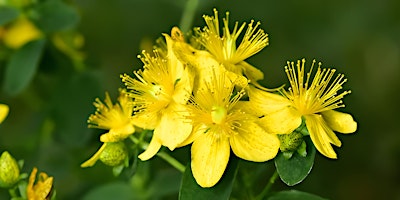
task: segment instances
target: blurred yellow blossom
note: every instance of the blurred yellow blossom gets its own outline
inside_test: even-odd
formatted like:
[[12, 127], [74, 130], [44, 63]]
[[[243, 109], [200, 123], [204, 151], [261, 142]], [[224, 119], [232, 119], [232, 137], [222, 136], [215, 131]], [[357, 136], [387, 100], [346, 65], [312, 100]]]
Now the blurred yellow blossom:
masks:
[[346, 81], [343, 74], [339, 74], [334, 80], [333, 77], [336, 69], [321, 69], [321, 63], [318, 63], [318, 67], [313, 79], [311, 77], [315, 62], [313, 61], [310, 71], [306, 75], [304, 70], [305, 60], [298, 61], [296, 65], [292, 62], [289, 62], [285, 69], [287, 75], [291, 86], [288, 91], [281, 89], [281, 95], [265, 92], [252, 87], [249, 93], [250, 100], [254, 109], [259, 111], [259, 114], [263, 116], [261, 120], [267, 131], [278, 134], [286, 134], [291, 132], [300, 126], [303, 116], [313, 142], [318, 151], [328, 158], [338, 158], [331, 145], [332, 144], [339, 147], [341, 146], [341, 142], [333, 131], [344, 133], [352, 133], [356, 131], [357, 125], [350, 114], [334, 111], [335, 108], [345, 107], [341, 99], [351, 91], [338, 92]]
[[[27, 199], [30, 200], [41, 200], [50, 199], [53, 186], [53, 177], [49, 177], [46, 173], [42, 172], [39, 175], [38, 179], [37, 181], [36, 178], [37, 173], [37, 169], [38, 168], [34, 167], [29, 177], [29, 181], [27, 187]], [[36, 184], [35, 181], [35, 179], [36, 180]]]
[[17, 19], [17, 20], [13, 22], [8, 26], [6, 28], [3, 34], [2, 35], [4, 43], [7, 46], [14, 49], [17, 49], [21, 47], [27, 43], [34, 40], [41, 38], [43, 34], [42, 33], [30, 20], [23, 16], [22, 16]]
[[0, 104], [0, 123], [2, 123], [5, 119], [7, 116], [9, 112], [9, 106], [5, 104]]

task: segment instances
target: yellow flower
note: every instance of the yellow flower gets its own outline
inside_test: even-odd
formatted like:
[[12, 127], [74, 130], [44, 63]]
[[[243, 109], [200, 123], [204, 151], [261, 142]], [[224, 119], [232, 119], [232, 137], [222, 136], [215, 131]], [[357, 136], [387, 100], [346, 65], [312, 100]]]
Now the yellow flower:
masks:
[[4, 104], [0, 104], [0, 123], [2, 123], [5, 119], [7, 116], [9, 112], [9, 108], [8, 105]]
[[30, 175], [29, 180], [27, 187], [27, 196], [28, 200], [42, 200], [49, 199], [51, 198], [51, 194], [53, 182], [53, 177], [49, 177], [46, 173], [42, 172], [39, 175], [39, 177], [35, 185], [35, 181], [37, 172], [37, 168], [35, 167], [34, 167]]
[[229, 28], [229, 12], [226, 13], [226, 18], [223, 19], [223, 28], [221, 32], [218, 17], [218, 13], [216, 9], [214, 9], [214, 17], [205, 15], [203, 17], [207, 25], [207, 26], [202, 29], [198, 28], [195, 29], [196, 37], [197, 41], [216, 58], [219, 62], [223, 63], [228, 70], [238, 74], [244, 74], [249, 80], [258, 85], [255, 81], [263, 79], [263, 72], [246, 62], [244, 60], [257, 53], [268, 45], [268, 35], [261, 29], [257, 29], [261, 22], [254, 23], [254, 19], [249, 23], [241, 41], [237, 47], [237, 41], [242, 32], [245, 28], [245, 22], [240, 27], [237, 21], [232, 31]]
[[338, 92], [346, 81], [343, 74], [339, 74], [334, 80], [333, 77], [336, 69], [321, 69], [321, 63], [318, 63], [318, 69], [311, 81], [311, 75], [316, 60], [314, 60], [310, 70], [305, 77], [305, 68], [304, 70], [305, 59], [298, 61], [296, 66], [293, 62], [289, 62], [285, 69], [287, 75], [291, 86], [288, 91], [284, 90], [281, 91], [282, 95], [265, 92], [254, 88], [250, 88], [249, 95], [254, 110], [258, 110], [259, 115], [263, 115], [262, 121], [265, 128], [268, 132], [279, 134], [283, 134], [290, 133], [300, 125], [303, 117], [313, 142], [318, 151], [327, 157], [332, 158], [338, 158], [331, 145], [332, 144], [339, 147], [341, 146], [341, 142], [333, 131], [344, 133], [352, 133], [356, 131], [357, 125], [350, 114], [334, 111], [335, 108], [345, 107], [341, 99], [351, 91]]
[[11, 48], [17, 49], [21, 47], [25, 44], [31, 41], [38, 39], [42, 37], [42, 35], [41, 31], [37, 28], [36, 28], [34, 24], [25, 17], [20, 17], [8, 27], [7, 26], [6, 30], [3, 35], [3, 40], [6, 46], [10, 47]]
[[100, 141], [104, 143], [100, 149], [88, 160], [81, 165], [81, 167], [89, 167], [94, 165], [99, 158], [99, 157], [106, 147], [105, 143], [116, 142], [123, 140], [135, 132], [135, 129], [132, 118], [133, 109], [133, 105], [131, 100], [128, 96], [125, 90], [120, 90], [120, 94], [118, 98], [118, 101], [114, 106], [108, 93], [106, 93], [106, 97], [103, 103], [97, 98], [94, 104], [97, 109], [96, 113], [91, 115], [88, 120], [89, 128], [96, 128], [108, 130], [110, 131], [100, 136]]
[[126, 138], [135, 132], [132, 118], [133, 110], [133, 105], [125, 90], [120, 90], [120, 94], [118, 98], [118, 102], [114, 106], [108, 93], [106, 93], [106, 97], [103, 103], [97, 98], [94, 104], [97, 109], [96, 113], [91, 115], [88, 120], [89, 128], [96, 128], [108, 130], [110, 131], [100, 136], [100, 142], [117, 142], [122, 140]]
[[162, 145], [167, 147], [173, 151], [181, 142], [187, 138], [190, 133], [192, 128], [191, 124], [185, 117], [187, 114], [187, 109], [185, 106], [190, 96], [192, 90], [193, 80], [189, 68], [183, 65], [177, 58], [172, 49], [174, 41], [171, 37], [165, 34], [167, 49], [167, 56], [163, 57], [155, 50], [155, 57], [151, 57], [148, 53], [143, 52], [143, 56], [138, 56], [144, 64], [144, 70], [134, 72], [136, 79], [133, 78], [126, 74], [120, 76], [129, 90], [129, 94], [133, 99], [134, 110], [135, 112], [133, 117], [135, 124], [139, 127], [146, 129], [154, 129], [153, 137], [146, 151], [139, 155], [139, 159], [147, 160], [153, 157], [158, 151]]
[[220, 180], [226, 168], [230, 155], [230, 148], [236, 156], [249, 161], [262, 162], [269, 160], [275, 157], [279, 148], [279, 141], [276, 135], [268, 133], [258, 125], [258, 118], [250, 113], [245, 112], [247, 104], [238, 101], [244, 94], [244, 89], [233, 95], [235, 83], [225, 81], [225, 75], [221, 73], [215, 72], [212, 75], [212, 81], [206, 82], [206, 88], [200, 88], [192, 98], [190, 108], [193, 125], [193, 131], [189, 138], [183, 143], [188, 144], [193, 142], [191, 149], [191, 164], [193, 175], [197, 182], [202, 187], [212, 187]]

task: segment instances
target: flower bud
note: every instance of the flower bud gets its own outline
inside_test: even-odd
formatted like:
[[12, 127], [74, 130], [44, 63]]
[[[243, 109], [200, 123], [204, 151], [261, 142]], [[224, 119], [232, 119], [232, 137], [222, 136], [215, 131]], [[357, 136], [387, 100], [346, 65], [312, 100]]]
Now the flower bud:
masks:
[[296, 151], [303, 141], [303, 134], [299, 132], [295, 131], [289, 134], [284, 134], [278, 135], [281, 145], [280, 146], [280, 150], [283, 152], [291, 152]]
[[17, 183], [19, 179], [20, 171], [18, 164], [14, 158], [6, 151], [4, 151], [1, 156], [0, 159], [0, 187], [7, 188], [11, 187], [12, 186], [16, 183]]
[[128, 158], [128, 152], [126, 147], [124, 143], [122, 142], [109, 142], [111, 143], [107, 143], [105, 148], [101, 154], [99, 159], [105, 164], [112, 167], [120, 165]]

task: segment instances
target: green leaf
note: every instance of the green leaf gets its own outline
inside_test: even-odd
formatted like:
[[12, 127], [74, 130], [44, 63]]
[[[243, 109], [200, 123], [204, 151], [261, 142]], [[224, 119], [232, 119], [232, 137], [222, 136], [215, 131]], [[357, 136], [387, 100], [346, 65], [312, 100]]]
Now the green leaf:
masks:
[[276, 193], [267, 199], [270, 200], [326, 200], [326, 199], [313, 194], [308, 193], [300, 191], [294, 190], [286, 190], [288, 191], [283, 191]]
[[180, 180], [182, 179], [182, 175], [179, 171], [174, 168], [170, 168], [168, 169], [158, 170], [147, 189], [147, 192], [152, 198], [157, 199], [162, 199], [162, 197], [169, 195], [175, 194], [179, 191], [180, 185]]
[[128, 183], [120, 182], [114, 182], [107, 184], [97, 187], [92, 190], [89, 191], [83, 198], [83, 200], [107, 200], [111, 199], [126, 200], [136, 199], [131, 187]]
[[77, 24], [79, 20], [79, 16], [76, 10], [72, 7], [66, 4], [60, 0], [48, 0], [38, 6], [33, 13], [30, 13], [30, 16], [35, 23], [42, 31], [47, 32], [52, 32], [57, 31], [66, 30], [73, 27]]
[[181, 186], [179, 196], [179, 200], [201, 200], [205, 199], [210, 200], [218, 200], [229, 199], [230, 195], [232, 191], [233, 184], [236, 176], [238, 165], [238, 158], [234, 157], [231, 157], [230, 161], [224, 174], [221, 179], [214, 187], [208, 188], [203, 188], [198, 185], [192, 174], [191, 168], [190, 164], [188, 164], [182, 178]]
[[307, 146], [307, 156], [304, 157], [298, 153], [294, 153], [290, 159], [286, 159], [283, 153], [279, 153], [275, 160], [275, 165], [278, 173], [282, 181], [289, 186], [295, 185], [303, 181], [307, 177], [311, 170], [313, 165], [316, 151], [315, 148], [309, 138], [305, 139]]
[[2, 26], [10, 22], [18, 17], [19, 13], [19, 12], [16, 8], [7, 6], [0, 6], [0, 26]]
[[43, 52], [44, 45], [46, 40], [36, 40], [28, 43], [14, 53], [7, 64], [5, 71], [5, 77], [4, 88], [5, 92], [11, 95], [16, 95], [26, 88], [33, 78], [35, 74], [39, 64], [39, 60]]

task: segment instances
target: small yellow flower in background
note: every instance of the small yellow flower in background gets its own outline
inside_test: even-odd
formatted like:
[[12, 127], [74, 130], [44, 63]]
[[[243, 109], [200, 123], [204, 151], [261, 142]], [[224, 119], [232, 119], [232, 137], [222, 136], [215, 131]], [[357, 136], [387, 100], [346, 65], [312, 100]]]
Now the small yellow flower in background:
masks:
[[5, 45], [11, 48], [16, 49], [17, 49], [29, 42], [40, 38], [43, 36], [42, 32], [37, 28], [35, 26], [30, 20], [25, 17], [22, 16], [15, 21], [7, 27], [3, 34], [3, 40]]
[[187, 138], [193, 128], [186, 118], [187, 112], [186, 104], [192, 91], [193, 83], [193, 78], [189, 68], [183, 65], [178, 59], [172, 50], [174, 41], [169, 35], [164, 34], [166, 41], [167, 48], [166, 57], [163, 57], [155, 50], [155, 57], [151, 57], [148, 53], [143, 52], [143, 56], [138, 56], [144, 64], [144, 70], [134, 72], [136, 79], [133, 78], [126, 74], [120, 76], [129, 90], [129, 95], [133, 98], [134, 112], [133, 120], [136, 126], [146, 129], [154, 129], [153, 136], [148, 147], [143, 153], [138, 156], [141, 160], [147, 160], [153, 157], [163, 145], [173, 151], [183, 141]]
[[110, 131], [100, 136], [100, 141], [104, 143], [96, 153], [88, 160], [81, 165], [81, 167], [90, 167], [94, 165], [106, 147], [106, 143], [117, 142], [123, 140], [135, 132], [135, 129], [132, 118], [133, 109], [133, 105], [131, 100], [128, 96], [125, 90], [119, 90], [120, 94], [118, 98], [118, 102], [115, 104], [113, 104], [110, 97], [108, 93], [107, 93], [103, 104], [98, 98], [94, 103], [94, 104], [97, 109], [96, 113], [91, 115], [88, 120], [89, 128], [96, 128], [108, 130]]
[[318, 63], [318, 67], [313, 79], [311, 79], [311, 74], [314, 68], [315, 60], [314, 60], [310, 70], [306, 75], [304, 70], [305, 60], [298, 61], [296, 65], [293, 62], [289, 62], [285, 69], [287, 75], [291, 86], [288, 91], [281, 90], [282, 95], [274, 94], [259, 90], [254, 87], [250, 88], [249, 95], [254, 110], [258, 110], [259, 114], [264, 116], [261, 120], [264, 127], [269, 133], [284, 134], [290, 133], [300, 126], [303, 116], [313, 142], [318, 151], [328, 158], [338, 158], [331, 144], [340, 147], [341, 142], [333, 131], [344, 133], [352, 133], [356, 131], [357, 125], [350, 114], [334, 111], [335, 108], [345, 107], [341, 99], [351, 91], [338, 92], [346, 81], [343, 74], [339, 74], [333, 79], [336, 69], [321, 69], [321, 63]]
[[215, 72], [209, 75], [213, 77], [211, 82], [206, 82], [206, 88], [200, 88], [192, 98], [190, 108], [193, 125], [193, 131], [189, 138], [184, 142], [186, 144], [193, 143], [191, 149], [191, 164], [193, 175], [197, 182], [202, 187], [212, 187], [220, 180], [225, 170], [229, 160], [231, 148], [236, 156], [249, 161], [262, 162], [269, 160], [275, 157], [279, 148], [279, 141], [276, 135], [268, 133], [258, 125], [258, 118], [250, 113], [245, 112], [245, 109], [239, 101], [244, 94], [244, 89], [235, 94], [233, 92], [236, 82], [227, 83], [225, 75], [226, 74]]
[[249, 24], [238, 47], [237, 45], [237, 41], [242, 32], [245, 28], [245, 22], [240, 27], [237, 21], [232, 32], [229, 29], [229, 12], [226, 13], [226, 18], [223, 19], [223, 28], [220, 32], [220, 26], [218, 18], [218, 13], [216, 9], [214, 9], [214, 17], [205, 15], [203, 17], [207, 25], [207, 26], [202, 29], [198, 28], [195, 29], [196, 39], [201, 45], [215, 57], [217, 61], [222, 63], [228, 70], [241, 75], [243, 74], [254, 84], [258, 85], [256, 81], [264, 78], [263, 72], [246, 62], [244, 60], [252, 56], [260, 51], [268, 45], [268, 35], [261, 29], [257, 29], [261, 22], [256, 23], [252, 20]]
[[[38, 179], [37, 181], [36, 178], [37, 173], [37, 169], [38, 168], [34, 167], [29, 177], [29, 181], [27, 187], [27, 196], [28, 200], [41, 200], [50, 199], [53, 186], [53, 177], [49, 177], [46, 173], [42, 172], [39, 175]], [[36, 183], [35, 184], [35, 179], [36, 181]]]
[[9, 106], [5, 104], [0, 104], [0, 123], [2, 123], [5, 119], [7, 116], [9, 112]]

